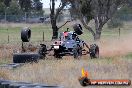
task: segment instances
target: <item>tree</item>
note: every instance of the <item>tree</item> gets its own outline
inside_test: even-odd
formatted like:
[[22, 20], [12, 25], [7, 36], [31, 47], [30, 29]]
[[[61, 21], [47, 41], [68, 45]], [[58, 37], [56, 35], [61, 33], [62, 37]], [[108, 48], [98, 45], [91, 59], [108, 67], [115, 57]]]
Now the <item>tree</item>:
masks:
[[18, 3], [17, 4], [17, 0], [12, 0], [10, 3], [10, 7], [8, 11], [8, 14], [11, 15], [17, 15], [21, 14], [21, 10]]
[[30, 0], [19, 0], [19, 4], [23, 12], [24, 10], [25, 14], [25, 22], [27, 22], [27, 18], [28, 14], [27, 13], [31, 10], [32, 6], [32, 1]]
[[[76, 13], [77, 11], [78, 16], [82, 23], [84, 27], [90, 31], [94, 37], [94, 40], [98, 40], [100, 39], [103, 26], [107, 23], [108, 20], [112, 18], [112, 16], [116, 13], [118, 8], [124, 6], [122, 5], [126, 3], [126, 0], [75, 0], [71, 2], [73, 10], [74, 8]], [[95, 30], [90, 27], [89, 24], [89, 22], [92, 20], [94, 20], [95, 24]]]
[[0, 15], [4, 15], [5, 13], [5, 6], [3, 2], [3, 0], [0, 0]]
[[41, 0], [33, 0], [33, 5], [34, 9], [38, 11], [42, 11], [43, 5], [44, 4], [39, 1]]
[[[69, 0], [61, 0], [59, 7], [56, 9], [55, 8], [55, 4], [56, 0], [50, 0], [50, 16], [52, 28], [53, 32], [52, 39], [57, 39], [58, 37], [58, 31], [63, 25], [59, 27], [57, 25], [57, 19], [59, 15], [64, 8], [68, 3]], [[67, 21], [64, 25], [68, 22], [70, 21]]]
[[10, 5], [11, 0], [4, 0], [4, 3], [6, 7], [9, 7]]
[[30, 0], [19, 0], [19, 4], [22, 10], [26, 12], [28, 12], [31, 8], [32, 4], [31, 6], [32, 1]]
[[29, 15], [30, 12], [32, 15], [32, 13], [36, 13], [43, 14], [43, 12], [44, 12], [42, 8], [43, 4], [39, 1], [41, 0], [19, 0], [19, 4], [23, 12], [24, 10], [25, 14], [25, 22], [26, 20]]
[[[32, 15], [39, 16], [43, 16], [44, 10], [43, 12], [42, 5], [42, 4], [40, 0], [0, 0], [0, 15], [1, 15], [0, 19], [3, 19], [5, 16], [5, 20], [11, 21], [20, 20], [21, 20], [21, 16], [22, 18], [25, 13], [25, 20], [26, 22], [26, 18], [31, 14]], [[5, 15], [9, 14], [8, 15], [8, 16]]]
[[38, 16], [43, 16], [44, 11], [43, 10], [43, 2], [42, 4], [41, 0], [32, 0], [32, 13], [30, 13]]
[[[3, 19], [3, 17], [5, 21], [10, 21], [12, 20], [15, 21], [13, 20], [18, 18], [17, 17], [13, 15], [16, 15], [21, 14], [21, 11], [18, 4], [18, 0], [0, 0], [0, 12], [1, 18], [0, 19]], [[10, 1], [10, 2], [9, 3], [9, 1]], [[7, 14], [8, 14], [8, 15], [7, 16]], [[11, 15], [12, 15], [12, 16], [11, 17]]]
[[5, 22], [7, 19], [7, 11], [10, 5], [11, 0], [4, 0], [5, 10]]
[[118, 8], [118, 9], [116, 13], [112, 18], [112, 19], [109, 20], [107, 24], [109, 28], [112, 28], [123, 27], [123, 21], [131, 21], [132, 19], [132, 9], [131, 11], [132, 7], [132, 0], [127, 0], [126, 3], [126, 5], [122, 7]]
[[132, 0], [128, 0], [126, 1], [128, 6], [131, 7], [132, 7]]
[[118, 18], [113, 17], [113, 18], [109, 20], [107, 24], [108, 28], [118, 28], [119, 26], [119, 28], [123, 27], [123, 21]]

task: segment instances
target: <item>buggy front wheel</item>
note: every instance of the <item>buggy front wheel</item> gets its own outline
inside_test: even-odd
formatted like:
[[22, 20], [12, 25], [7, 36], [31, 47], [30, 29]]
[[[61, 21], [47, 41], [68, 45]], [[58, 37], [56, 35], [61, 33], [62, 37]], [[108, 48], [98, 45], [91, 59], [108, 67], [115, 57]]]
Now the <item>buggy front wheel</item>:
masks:
[[99, 58], [99, 49], [98, 45], [94, 44], [93, 44], [91, 45], [90, 46], [89, 51], [91, 59], [94, 58]]
[[82, 49], [78, 44], [77, 47], [73, 48], [73, 56], [75, 59], [80, 57], [81, 55], [82, 57]]
[[73, 51], [73, 56], [75, 59], [79, 57], [79, 54], [77, 48], [74, 48]]

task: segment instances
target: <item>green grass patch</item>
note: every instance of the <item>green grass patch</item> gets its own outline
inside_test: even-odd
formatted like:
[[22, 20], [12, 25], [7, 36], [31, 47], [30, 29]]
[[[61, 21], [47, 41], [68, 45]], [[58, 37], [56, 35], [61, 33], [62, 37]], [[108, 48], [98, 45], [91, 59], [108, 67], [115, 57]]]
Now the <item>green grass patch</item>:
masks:
[[125, 57], [128, 59], [131, 59], [132, 61], [132, 53], [128, 53]]
[[[8, 36], [9, 38], [9, 42], [21, 42], [21, 29], [26, 26], [31, 28], [32, 33], [31, 37], [31, 41], [42, 41], [43, 39], [43, 33], [44, 31], [44, 35], [45, 41], [50, 41], [52, 37], [52, 32], [51, 25], [47, 24], [13, 24], [13, 27], [10, 23], [9, 26], [7, 23], [7, 26], [4, 26], [0, 27], [0, 44], [7, 43], [8, 41]], [[101, 38], [119, 38], [119, 33], [118, 29], [109, 29], [105, 26], [103, 29]], [[89, 41], [93, 40], [93, 36], [92, 35], [89, 31], [84, 28], [83, 27], [84, 31], [83, 29], [83, 35], [80, 35], [80, 37], [81, 39], [89, 42]], [[73, 28], [68, 26], [64, 26], [63, 28], [59, 30], [59, 33], [64, 31], [68, 29], [66, 28], [71, 28], [68, 30], [71, 30], [72, 32]], [[121, 29], [121, 36], [123, 35], [131, 32], [131, 30], [126, 30], [125, 31], [125, 27], [124, 29]], [[126, 28], [126, 29], [129, 29], [129, 27]]]

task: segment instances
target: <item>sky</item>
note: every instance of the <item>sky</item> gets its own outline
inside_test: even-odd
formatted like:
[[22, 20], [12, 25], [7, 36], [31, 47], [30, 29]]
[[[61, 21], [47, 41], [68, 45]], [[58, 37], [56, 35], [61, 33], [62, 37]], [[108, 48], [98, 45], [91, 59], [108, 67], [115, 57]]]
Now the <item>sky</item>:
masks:
[[[42, 0], [43, 6], [43, 8], [49, 8], [50, 6], [49, 7], [50, 0]], [[57, 0], [55, 4], [56, 9], [59, 5], [60, 3], [60, 0]]]

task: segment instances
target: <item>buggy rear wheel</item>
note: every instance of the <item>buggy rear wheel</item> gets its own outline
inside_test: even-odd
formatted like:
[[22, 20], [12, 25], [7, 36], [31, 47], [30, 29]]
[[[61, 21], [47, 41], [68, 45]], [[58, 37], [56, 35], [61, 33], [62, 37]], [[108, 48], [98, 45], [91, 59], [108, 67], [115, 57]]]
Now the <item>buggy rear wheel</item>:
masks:
[[99, 58], [99, 49], [98, 45], [94, 44], [90, 45], [90, 46], [89, 50], [91, 59], [94, 58]]
[[45, 59], [47, 50], [47, 46], [44, 44], [40, 44], [41, 46], [38, 51], [39, 56], [40, 54], [40, 59]]

